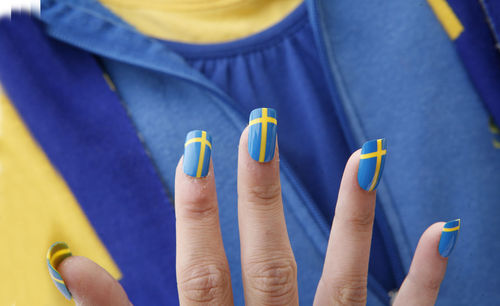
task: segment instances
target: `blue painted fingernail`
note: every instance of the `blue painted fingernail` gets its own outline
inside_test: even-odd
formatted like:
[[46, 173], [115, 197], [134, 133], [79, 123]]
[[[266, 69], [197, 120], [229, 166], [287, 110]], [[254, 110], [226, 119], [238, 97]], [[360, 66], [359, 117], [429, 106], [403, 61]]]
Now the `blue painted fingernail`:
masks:
[[212, 139], [210, 135], [205, 131], [199, 130], [193, 130], [187, 134], [185, 144], [184, 153], [183, 170], [185, 174], [198, 178], [207, 176], [209, 169], [210, 158], [212, 149]]
[[458, 236], [460, 228], [461, 220], [457, 219], [452, 221], [447, 222], [443, 227], [438, 248], [440, 255], [444, 257], [448, 257], [452, 252], [456, 243]]
[[63, 242], [55, 242], [49, 249], [47, 253], [47, 262], [49, 273], [55, 285], [60, 292], [70, 301], [72, 296], [71, 294], [66, 286], [64, 281], [61, 276], [57, 270], [57, 268], [62, 261], [66, 258], [72, 256], [72, 254], [67, 244]]
[[387, 152], [385, 139], [375, 139], [377, 140], [372, 140], [365, 143], [362, 148], [358, 172], [358, 182], [361, 187], [367, 191], [371, 191], [377, 188], [378, 185], [383, 172]]
[[259, 162], [268, 162], [272, 160], [274, 156], [276, 143], [277, 119], [276, 112], [273, 108], [260, 108], [252, 111], [250, 115], [249, 121], [248, 148], [250, 156], [255, 160]]

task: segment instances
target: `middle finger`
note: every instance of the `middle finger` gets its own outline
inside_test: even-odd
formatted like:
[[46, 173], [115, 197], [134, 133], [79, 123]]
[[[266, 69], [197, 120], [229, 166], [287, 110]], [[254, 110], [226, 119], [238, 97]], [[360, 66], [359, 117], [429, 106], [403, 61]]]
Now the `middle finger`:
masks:
[[245, 129], [240, 140], [238, 164], [238, 213], [241, 249], [242, 271], [245, 294], [246, 305], [298, 305], [297, 279], [296, 265], [287, 232], [283, 209], [279, 171], [279, 157], [274, 152], [277, 147], [276, 142], [276, 112], [271, 109], [258, 109], [253, 111], [250, 117], [250, 126]]

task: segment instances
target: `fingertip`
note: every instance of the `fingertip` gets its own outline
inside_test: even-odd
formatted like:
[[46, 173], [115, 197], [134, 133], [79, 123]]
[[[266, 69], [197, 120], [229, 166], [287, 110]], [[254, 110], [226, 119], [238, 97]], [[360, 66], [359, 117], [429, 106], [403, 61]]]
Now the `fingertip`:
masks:
[[342, 180], [342, 184], [344, 181], [355, 189], [359, 192], [367, 192], [367, 191], [360, 187], [359, 182], [358, 184], [357, 176], [359, 168], [361, 149], [359, 149], [352, 153], [347, 162], [344, 171]]
[[422, 256], [435, 258], [437, 260], [442, 260], [446, 261], [447, 257], [441, 257], [438, 251], [439, 243], [441, 237], [442, 229], [445, 223], [446, 222], [436, 222], [427, 228], [422, 235], [417, 246], [414, 259], [417, 255], [422, 255]]
[[248, 138], [249, 126], [246, 126], [242, 132], [240, 136], [239, 145], [240, 148], [247, 148], [248, 144]]
[[411, 275], [415, 275], [423, 280], [428, 279], [430, 280], [435, 279], [441, 280], [444, 276], [446, 268], [447, 258], [440, 255], [438, 251], [439, 243], [444, 222], [436, 222], [427, 228], [421, 236], [417, 246], [409, 273]]
[[422, 235], [417, 246], [409, 272], [396, 298], [394, 305], [434, 305], [438, 294], [441, 283], [445, 275], [447, 264], [447, 258], [441, 256], [438, 251], [438, 247], [444, 222], [437, 222], [428, 227]]
[[372, 192], [366, 190], [361, 187], [358, 182], [358, 174], [360, 162], [361, 148], [352, 153], [347, 162], [344, 171], [339, 191], [338, 201], [336, 207], [336, 213], [338, 213], [342, 210], [348, 209], [348, 211], [360, 212], [361, 211], [368, 211], [372, 212], [372, 208], [375, 204], [375, 199], [376, 191]]
[[89, 259], [81, 256], [72, 256], [65, 259], [59, 264], [58, 269], [66, 285], [77, 303], [83, 305], [130, 305], [127, 295], [120, 284], [104, 269]]

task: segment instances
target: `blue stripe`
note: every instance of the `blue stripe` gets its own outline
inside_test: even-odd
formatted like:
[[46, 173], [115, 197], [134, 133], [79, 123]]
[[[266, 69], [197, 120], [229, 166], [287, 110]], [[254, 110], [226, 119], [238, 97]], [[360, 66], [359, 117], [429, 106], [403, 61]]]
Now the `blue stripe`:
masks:
[[122, 283], [133, 303], [141, 305], [154, 304], [172, 305], [177, 303], [177, 290], [175, 272], [175, 221], [173, 207], [154, 168], [146, 153], [126, 112], [117, 97], [107, 86], [102, 77], [102, 72], [93, 57], [86, 53], [50, 39], [43, 34], [38, 23], [26, 16], [12, 15], [12, 23], [5, 19], [0, 22], [0, 44], [2, 51], [0, 58], [0, 79], [14, 105], [51, 162], [58, 170], [72, 191], [100, 238], [123, 273]]
[[[50, 261], [48, 259], [47, 261], [48, 269], [53, 282], [57, 288], [67, 299], [71, 299], [71, 294], [65, 284], [64, 285], [64, 281], [59, 273], [50, 265]], [[62, 281], [63, 283], [58, 282], [57, 280]]]
[[68, 289], [65, 285], [57, 282], [54, 282], [56, 286], [63, 295], [69, 300], [71, 299], [71, 294]]
[[48, 263], [49, 272], [52, 277], [59, 280], [63, 281], [63, 280], [59, 273], [49, 264]]

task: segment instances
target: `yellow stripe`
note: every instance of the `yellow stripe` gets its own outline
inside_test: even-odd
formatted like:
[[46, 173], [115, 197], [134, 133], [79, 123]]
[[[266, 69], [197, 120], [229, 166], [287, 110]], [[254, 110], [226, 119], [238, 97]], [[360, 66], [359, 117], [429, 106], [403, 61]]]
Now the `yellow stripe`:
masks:
[[265, 118], [258, 118], [254, 119], [249, 122], [249, 126], [260, 123], [269, 122], [274, 124], [277, 125], [277, 121], [276, 118], [272, 117], [269, 117]]
[[203, 142], [207, 145], [208, 145], [211, 150], [212, 148], [211, 143], [207, 140], [205, 138], [204, 142], [203, 139], [199, 137], [195, 138], [193, 138], [189, 140], [185, 143], [185, 147], [186, 147], [190, 144], [192, 143], [199, 142], [203, 143]]
[[[378, 154], [377, 156], [375, 173], [373, 178], [372, 183], [369, 189], [369, 191], [372, 191], [376, 185], [380, 170], [382, 155]], [[374, 153], [376, 153], [381, 152], [382, 148], [382, 141], [383, 140], [379, 139], [377, 141], [377, 152]]]
[[360, 159], [366, 159], [379, 156], [380, 155], [385, 155], [387, 151], [385, 150], [383, 150], [379, 152], [380, 151], [378, 151], [365, 154], [362, 154], [360, 157]]
[[57, 251], [50, 256], [50, 263], [55, 270], [56, 266], [55, 268], [55, 262], [61, 258], [59, 257], [61, 257], [65, 255], [71, 254], [71, 253], [70, 249], [62, 249]]
[[202, 136], [199, 159], [197, 172], [196, 177], [201, 177], [203, 167], [205, 151], [205, 147], [207, 142], [206, 139], [206, 132], [204, 131], [202, 131]]
[[262, 112], [262, 119], [261, 140], [259, 162], [264, 162], [265, 158], [265, 153], [267, 137], [267, 119], [268, 109], [263, 107]]
[[[52, 279], [62, 284], [66, 284], [64, 282], [64, 280], [57, 278], [56, 275], [52, 274], [54, 273], [58, 273], [59, 272], [54, 272], [50, 270], [49, 269], [49, 274]], [[62, 278], [60, 275], [58, 276]]]
[[56, 278], [51, 275], [51, 278], [55, 281], [64, 285], [65, 285], [64, 281], [62, 281]]
[[432, 9], [445, 30], [450, 38], [450, 39], [455, 40], [464, 30], [463, 26], [449, 5], [446, 0], [427, 0]]
[[451, 228], [443, 228], [443, 232], [449, 232], [458, 231], [460, 227], [459, 224], [458, 226]]

